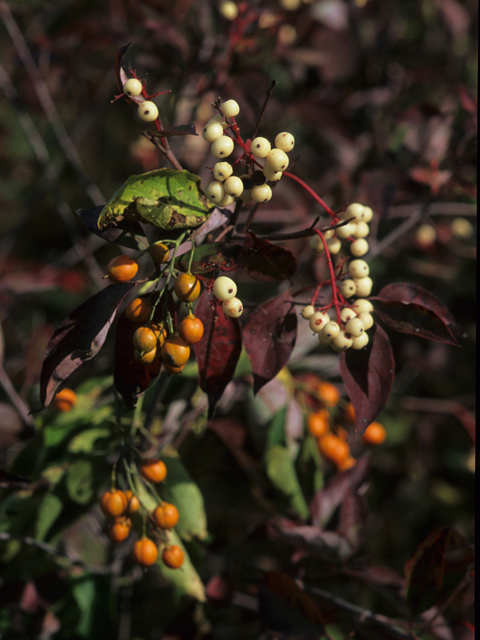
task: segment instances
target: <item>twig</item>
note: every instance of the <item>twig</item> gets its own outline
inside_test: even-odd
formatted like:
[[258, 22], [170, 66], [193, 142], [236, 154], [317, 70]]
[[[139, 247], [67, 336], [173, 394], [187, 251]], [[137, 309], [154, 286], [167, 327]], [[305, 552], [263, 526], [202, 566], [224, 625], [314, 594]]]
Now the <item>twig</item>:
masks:
[[34, 420], [29, 414], [29, 408], [24, 401], [18, 394], [8, 376], [2, 364], [0, 362], [0, 383], [6, 393], [15, 407], [25, 425], [30, 429], [34, 429]]
[[268, 90], [263, 104], [255, 126], [254, 132], [251, 139], [254, 139], [257, 135], [261, 122], [269, 101], [273, 93], [273, 91], [276, 85], [276, 80], [272, 80], [272, 81]]

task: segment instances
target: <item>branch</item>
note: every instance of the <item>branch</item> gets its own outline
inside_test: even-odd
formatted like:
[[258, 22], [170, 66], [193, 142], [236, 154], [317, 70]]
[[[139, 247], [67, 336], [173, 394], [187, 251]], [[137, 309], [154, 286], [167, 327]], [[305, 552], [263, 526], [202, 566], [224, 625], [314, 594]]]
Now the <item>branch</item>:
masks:
[[30, 429], [34, 429], [34, 421], [29, 412], [29, 408], [24, 401], [18, 394], [8, 376], [2, 364], [0, 362], [0, 385], [1, 385], [15, 407], [25, 425]]

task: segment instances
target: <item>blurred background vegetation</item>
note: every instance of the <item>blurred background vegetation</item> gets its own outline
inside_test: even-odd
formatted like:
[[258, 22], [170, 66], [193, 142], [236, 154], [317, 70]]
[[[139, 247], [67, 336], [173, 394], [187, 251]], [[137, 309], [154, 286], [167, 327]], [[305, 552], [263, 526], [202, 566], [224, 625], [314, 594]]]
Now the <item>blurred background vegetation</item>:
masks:
[[[258, 468], [269, 439], [275, 441], [275, 416], [289, 436], [304, 419], [277, 415], [300, 401], [291, 391], [306, 373], [332, 381], [343, 392], [336, 356], [323, 354], [302, 327], [288, 374], [253, 398], [245, 366], [218, 407], [224, 430], [206, 425], [205, 407], [193, 374], [169, 382], [168, 397], [151, 429], [171, 426], [173, 445], [204, 497], [209, 537], [187, 547], [208, 591], [209, 604], [201, 605], [184, 597], [151, 572], [131, 580], [118, 567], [113, 575], [64, 568], [33, 546], [24, 556], [2, 541], [3, 593], [9, 604], [0, 617], [0, 637], [13, 638], [256, 638], [272, 625], [272, 607], [257, 611], [258, 580], [266, 569], [301, 576], [359, 606], [390, 615], [399, 615], [384, 586], [354, 576], [366, 567], [389, 567], [389, 589], [418, 545], [438, 526], [452, 525], [473, 542], [473, 411], [474, 407], [477, 4], [474, 0], [319, 0], [306, 4], [260, 0], [240, 4], [240, 19], [228, 22], [213, 1], [112, 0], [108, 3], [64, 0], [53, 3], [0, 0], [0, 169], [0, 311], [1, 317], [0, 468], [8, 469], [41, 424], [69, 428], [65, 416], [32, 417], [29, 411], [38, 407], [38, 383], [45, 346], [54, 329], [70, 311], [102, 287], [105, 265], [119, 250], [89, 234], [74, 210], [104, 204], [130, 175], [167, 165], [141, 133], [143, 125], [126, 101], [111, 102], [118, 92], [113, 71], [117, 49], [133, 41], [126, 59], [147, 80], [149, 92], [172, 90], [157, 100], [165, 127], [194, 122], [198, 132], [212, 114], [211, 100], [235, 98], [242, 107], [238, 121], [244, 138], [251, 134], [272, 78], [278, 81], [259, 133], [272, 140], [279, 131], [291, 131], [297, 140], [291, 168], [336, 210], [352, 200], [367, 204], [375, 210], [370, 267], [376, 291], [389, 282], [411, 281], [428, 289], [448, 305], [463, 330], [460, 349], [388, 331], [395, 352], [396, 379], [389, 404], [378, 420], [387, 428], [387, 442], [371, 453], [371, 469], [365, 489], [370, 515], [364, 544], [348, 564], [307, 556], [276, 535], [271, 519], [294, 516], [281, 498], [258, 479]], [[108, 484], [109, 469], [101, 455], [95, 458], [92, 494], [79, 510], [71, 510], [64, 495], [65, 521], [53, 527], [44, 540], [73, 550], [90, 565], [103, 566], [126, 555], [111, 549], [94, 506], [97, 494]], [[284, 178], [256, 217], [255, 229], [263, 233], [306, 228], [321, 211], [298, 185]], [[108, 345], [77, 382], [84, 394], [78, 425], [94, 423], [99, 393], [108, 388], [113, 356]], [[201, 138], [172, 139], [174, 151], [183, 166], [208, 180], [209, 147]], [[463, 591], [444, 614], [450, 625], [442, 638], [469, 639], [473, 606]], [[304, 240], [285, 243], [299, 259], [298, 286], [306, 285], [320, 272]], [[252, 305], [270, 297], [275, 291], [239, 275], [239, 292]], [[353, 630], [349, 620], [322, 608], [334, 638]], [[31, 536], [37, 506], [30, 504], [16, 532]], [[359, 637], [393, 636], [389, 630], [357, 628]], [[19, 476], [29, 477], [35, 455], [16, 465]], [[305, 478], [302, 487], [308, 500], [320, 486]], [[0, 531], [12, 531], [9, 512], [1, 513]], [[334, 471], [321, 463], [316, 477], [329, 480]], [[35, 584], [37, 600], [28, 601], [27, 585]], [[3, 499], [12, 497], [8, 484], [2, 484]], [[353, 442], [354, 454], [361, 455], [366, 447]], [[211, 596], [220, 583], [220, 596]]]

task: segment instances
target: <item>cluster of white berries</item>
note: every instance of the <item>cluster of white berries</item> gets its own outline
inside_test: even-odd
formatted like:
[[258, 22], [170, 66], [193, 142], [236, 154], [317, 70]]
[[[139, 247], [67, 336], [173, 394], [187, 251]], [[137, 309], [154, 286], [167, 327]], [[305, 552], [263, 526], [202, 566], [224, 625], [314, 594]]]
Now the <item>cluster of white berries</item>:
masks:
[[230, 317], [237, 318], [241, 316], [243, 312], [243, 303], [236, 297], [237, 287], [234, 281], [228, 277], [225, 276], [221, 276], [216, 278], [213, 285], [213, 293], [217, 299], [222, 302], [222, 308], [225, 314]]
[[364, 348], [369, 343], [369, 335], [365, 332], [373, 326], [374, 320], [371, 314], [373, 307], [370, 301], [363, 299], [358, 299], [349, 307], [344, 307], [340, 312], [340, 323], [332, 320], [327, 313], [318, 312], [311, 304], [302, 309], [302, 317], [308, 320], [310, 329], [317, 334], [320, 343], [329, 346], [336, 352], [345, 351], [350, 348], [357, 350]]
[[[369, 249], [369, 245], [366, 239], [370, 232], [369, 223], [373, 216], [373, 212], [371, 208], [357, 203], [352, 203], [343, 211], [338, 214], [339, 220], [350, 220], [348, 223], [334, 230], [327, 230], [323, 234], [327, 242], [329, 250], [332, 255], [339, 253], [342, 246], [342, 240], [348, 240], [352, 238], [350, 242], [350, 251], [353, 256], [358, 258], [366, 254]], [[316, 253], [320, 253], [324, 251], [324, 246], [320, 237], [316, 234], [310, 239], [310, 248]]]
[[[233, 175], [233, 167], [229, 162], [221, 161], [216, 163], [213, 168], [213, 174], [214, 180], [208, 184], [205, 190], [207, 197], [218, 206], [223, 207], [232, 203], [235, 198], [241, 198], [244, 202], [254, 201], [258, 203], [268, 202], [272, 196], [272, 190], [267, 181], [277, 182], [288, 167], [289, 159], [286, 153], [293, 149], [295, 143], [294, 136], [287, 132], [281, 132], [276, 136], [274, 149], [266, 138], [256, 137], [251, 143], [250, 149], [254, 159], [262, 169], [265, 180], [263, 184], [254, 184], [250, 189], [245, 189], [244, 180], [251, 178], [247, 173], [239, 177]], [[204, 140], [211, 143], [211, 152], [216, 158], [223, 159], [229, 157], [234, 148], [234, 140], [225, 133], [229, 125], [228, 120], [238, 115], [240, 109], [238, 103], [234, 100], [228, 100], [220, 105], [226, 119], [219, 114], [212, 117], [205, 126], [202, 133]]]
[[[151, 101], [145, 100], [138, 105], [138, 114], [141, 119], [146, 122], [153, 122], [158, 118], [159, 112], [157, 106]], [[143, 87], [141, 81], [136, 78], [130, 78], [123, 86], [123, 92], [130, 97], [137, 97], [142, 93]]]

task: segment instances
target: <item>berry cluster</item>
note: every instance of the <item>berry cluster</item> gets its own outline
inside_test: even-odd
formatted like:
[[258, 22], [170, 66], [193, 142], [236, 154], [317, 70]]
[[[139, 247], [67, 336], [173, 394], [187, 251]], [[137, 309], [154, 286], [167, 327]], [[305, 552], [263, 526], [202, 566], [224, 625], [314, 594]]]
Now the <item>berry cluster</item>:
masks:
[[[112, 542], [118, 543], [129, 537], [132, 526], [132, 518], [143, 508], [138, 497], [130, 490], [124, 491], [114, 488], [104, 493], [100, 501], [100, 508], [110, 521], [109, 537]], [[171, 529], [178, 523], [179, 515], [177, 508], [173, 504], [161, 501], [155, 509], [148, 514], [148, 520], [152, 527], [161, 532]], [[142, 567], [152, 566], [158, 558], [158, 546], [144, 534], [134, 545], [132, 552], [133, 560]], [[167, 473], [166, 465], [162, 460], [154, 459], [149, 459], [142, 462], [138, 470], [141, 477], [149, 483], [157, 484], [165, 480]], [[177, 545], [170, 545], [165, 542], [162, 554], [162, 559], [165, 565], [171, 568], [179, 568], [184, 562], [184, 551]]]
[[212, 290], [217, 299], [222, 302], [222, 308], [225, 314], [230, 317], [237, 318], [241, 316], [243, 311], [243, 303], [236, 297], [237, 287], [234, 281], [225, 276], [221, 276], [215, 279]]
[[[202, 133], [203, 139], [211, 144], [211, 151], [214, 156], [222, 160], [230, 156], [236, 143], [243, 149], [242, 157], [233, 163], [222, 161], [215, 163], [212, 172], [214, 180], [208, 184], [205, 190], [207, 197], [220, 207], [229, 206], [237, 197], [246, 202], [252, 201], [263, 204], [272, 198], [272, 190], [268, 182], [276, 182], [281, 179], [283, 172], [288, 168], [289, 160], [287, 153], [293, 149], [295, 143], [293, 135], [287, 132], [281, 132], [276, 136], [273, 149], [270, 142], [265, 137], [257, 137], [252, 140], [243, 141], [235, 118], [241, 109], [235, 100], [228, 100], [218, 105], [221, 112], [212, 117], [205, 126]], [[247, 165], [247, 173], [240, 176], [233, 175], [233, 167], [244, 159]]]

